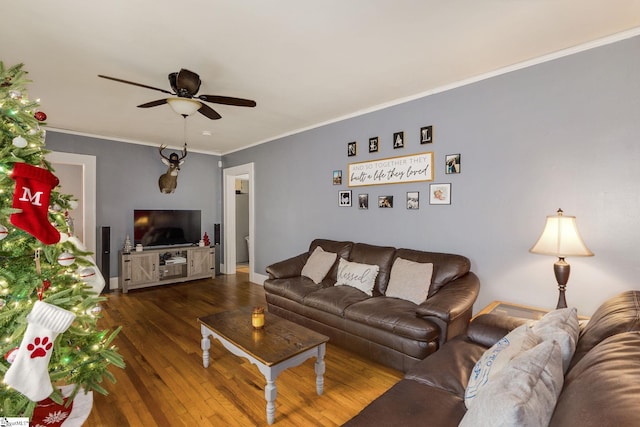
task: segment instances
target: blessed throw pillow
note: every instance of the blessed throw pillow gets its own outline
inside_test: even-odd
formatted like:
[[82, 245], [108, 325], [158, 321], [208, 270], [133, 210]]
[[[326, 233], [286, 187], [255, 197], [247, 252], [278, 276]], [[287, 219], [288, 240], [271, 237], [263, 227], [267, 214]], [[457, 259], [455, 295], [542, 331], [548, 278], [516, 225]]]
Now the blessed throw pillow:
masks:
[[397, 258], [394, 262], [391, 270], [389, 282], [385, 295], [410, 301], [419, 304], [426, 300], [430, 285], [433, 272], [433, 263], [420, 263], [411, 261], [401, 258]]
[[326, 252], [318, 245], [309, 257], [302, 270], [301, 275], [307, 277], [317, 284], [319, 284], [325, 277], [335, 262], [337, 255], [336, 253]]
[[521, 353], [535, 346], [540, 342], [540, 338], [535, 334], [526, 323], [513, 330], [486, 351], [473, 368], [465, 392], [465, 404], [467, 408], [471, 408], [475, 403], [477, 396], [485, 392], [484, 390], [495, 376], [515, 357]]
[[557, 341], [560, 346], [562, 352], [563, 366], [563, 371], [566, 373], [576, 348], [577, 343], [580, 330], [577, 315], [577, 310], [573, 308], [556, 309], [548, 313], [539, 320], [534, 323], [532, 327], [533, 332], [540, 336], [543, 341]]
[[372, 292], [379, 269], [379, 265], [371, 265], [352, 262], [340, 258], [339, 263], [336, 285], [346, 285], [354, 287], [362, 291], [372, 297]]
[[513, 358], [496, 376], [477, 399], [460, 422], [459, 427], [494, 427], [519, 426], [538, 427], [548, 426], [564, 381], [560, 346], [554, 341], [545, 341]]

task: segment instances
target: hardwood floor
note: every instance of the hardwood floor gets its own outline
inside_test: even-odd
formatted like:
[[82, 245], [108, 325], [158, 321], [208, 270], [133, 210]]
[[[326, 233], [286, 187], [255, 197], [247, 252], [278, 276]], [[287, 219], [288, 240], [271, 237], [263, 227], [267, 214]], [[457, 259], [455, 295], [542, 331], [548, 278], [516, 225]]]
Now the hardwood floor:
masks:
[[[103, 305], [101, 327], [112, 329], [122, 324], [122, 330], [115, 342], [128, 365], [125, 369], [111, 368], [118, 383], [103, 382], [110, 395], [104, 396], [94, 392], [94, 408], [84, 425], [88, 427], [157, 426], [167, 427], [184, 426], [192, 427], [211, 426], [267, 426], [264, 393], [265, 380], [256, 367], [245, 359], [232, 355], [216, 340], [211, 339], [211, 365], [205, 369], [202, 364], [201, 337], [197, 317], [242, 306], [266, 305], [263, 287], [248, 282], [248, 275], [240, 272], [235, 275], [131, 291], [127, 295], [112, 291]], [[315, 388], [314, 358], [284, 372], [277, 378], [276, 426], [339, 426], [355, 415], [366, 405], [393, 385], [402, 377], [401, 373], [369, 361], [329, 343], [327, 349], [324, 394], [318, 397]]]

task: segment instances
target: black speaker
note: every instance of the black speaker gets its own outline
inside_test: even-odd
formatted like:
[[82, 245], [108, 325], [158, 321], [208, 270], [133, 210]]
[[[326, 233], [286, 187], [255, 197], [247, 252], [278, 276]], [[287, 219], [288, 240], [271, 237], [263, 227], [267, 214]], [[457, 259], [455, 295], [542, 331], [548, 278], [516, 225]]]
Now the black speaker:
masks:
[[220, 244], [221, 242], [221, 231], [220, 224], [214, 224], [214, 244]]
[[106, 283], [103, 292], [110, 292], [110, 257], [111, 253], [110, 242], [110, 226], [100, 226], [98, 234], [99, 239], [98, 246], [97, 262], [101, 273], [104, 278]]

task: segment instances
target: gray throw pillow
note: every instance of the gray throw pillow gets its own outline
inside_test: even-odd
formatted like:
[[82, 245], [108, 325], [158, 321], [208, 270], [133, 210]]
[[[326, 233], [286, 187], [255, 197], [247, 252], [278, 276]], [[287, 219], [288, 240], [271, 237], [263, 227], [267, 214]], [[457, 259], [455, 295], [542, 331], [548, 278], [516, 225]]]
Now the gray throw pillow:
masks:
[[318, 284], [323, 280], [335, 262], [337, 255], [336, 253], [326, 252], [318, 245], [309, 257], [302, 270], [301, 275], [310, 279], [315, 283]]
[[390, 275], [389, 283], [385, 293], [386, 297], [394, 297], [410, 301], [416, 304], [420, 304], [426, 300], [430, 285], [433, 272], [433, 263], [420, 263], [397, 257], [393, 264]]
[[340, 257], [336, 285], [344, 285], [351, 286], [360, 290], [370, 296], [372, 296], [372, 292], [379, 269], [379, 265], [371, 265], [347, 261]]
[[534, 323], [532, 327], [533, 332], [540, 336], [543, 341], [557, 341], [560, 346], [562, 352], [563, 366], [563, 372], [566, 373], [576, 348], [580, 330], [577, 315], [577, 311], [574, 307], [554, 310], [546, 314], [539, 320]]
[[478, 399], [479, 395], [483, 394], [485, 389], [502, 369], [504, 369], [511, 360], [523, 352], [532, 348], [540, 342], [540, 338], [535, 334], [527, 324], [523, 324], [512, 331], [487, 350], [478, 361], [472, 371], [465, 392], [465, 404], [467, 408], [472, 407]]
[[486, 387], [460, 422], [459, 427], [512, 427], [516, 426], [539, 427], [548, 426], [564, 381], [560, 346], [554, 341], [545, 341], [522, 353], [511, 360]]

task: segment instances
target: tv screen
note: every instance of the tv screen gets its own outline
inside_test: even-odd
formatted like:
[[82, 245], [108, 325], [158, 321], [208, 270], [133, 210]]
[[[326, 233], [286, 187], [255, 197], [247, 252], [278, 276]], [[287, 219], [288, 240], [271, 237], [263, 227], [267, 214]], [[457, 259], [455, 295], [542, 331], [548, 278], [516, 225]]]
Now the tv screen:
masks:
[[201, 238], [201, 210], [134, 210], [134, 244], [140, 244], [144, 247], [151, 246], [164, 246], [196, 244]]

